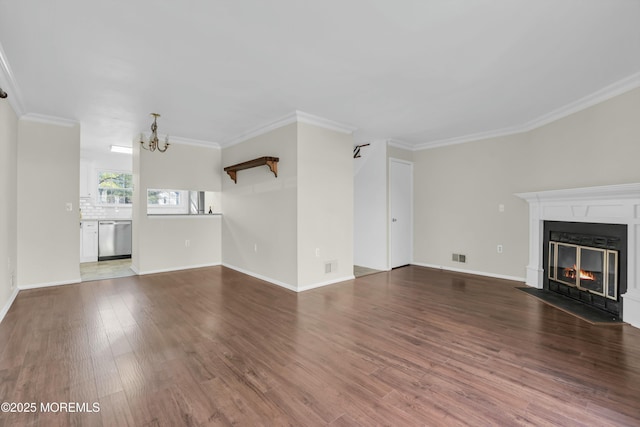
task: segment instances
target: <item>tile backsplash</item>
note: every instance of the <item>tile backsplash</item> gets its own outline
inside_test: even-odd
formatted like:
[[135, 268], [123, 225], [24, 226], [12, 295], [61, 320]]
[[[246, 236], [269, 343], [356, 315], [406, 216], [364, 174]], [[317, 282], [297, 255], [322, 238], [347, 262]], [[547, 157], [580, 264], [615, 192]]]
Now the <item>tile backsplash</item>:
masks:
[[132, 208], [130, 207], [115, 206], [95, 204], [93, 199], [89, 197], [81, 197], [79, 204], [81, 212], [81, 218], [85, 220], [90, 219], [132, 219]]

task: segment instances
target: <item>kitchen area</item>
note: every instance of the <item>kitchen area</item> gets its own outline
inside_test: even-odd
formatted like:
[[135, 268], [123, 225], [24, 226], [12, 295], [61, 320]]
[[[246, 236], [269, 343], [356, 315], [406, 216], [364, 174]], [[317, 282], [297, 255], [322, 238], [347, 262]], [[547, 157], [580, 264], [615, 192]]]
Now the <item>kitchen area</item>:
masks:
[[83, 151], [80, 163], [80, 198], [79, 202], [80, 254], [80, 269], [82, 282], [87, 281], [130, 276], [136, 274], [131, 270], [132, 228], [132, 190], [131, 155], [119, 153]]

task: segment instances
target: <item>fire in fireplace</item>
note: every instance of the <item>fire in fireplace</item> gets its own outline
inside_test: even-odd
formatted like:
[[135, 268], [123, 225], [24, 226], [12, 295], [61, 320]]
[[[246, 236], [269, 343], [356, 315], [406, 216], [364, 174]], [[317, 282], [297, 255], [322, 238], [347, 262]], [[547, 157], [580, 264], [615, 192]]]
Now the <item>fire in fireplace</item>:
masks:
[[546, 276], [544, 284], [545, 288], [615, 314], [621, 315], [620, 295], [626, 291], [626, 226], [613, 224], [570, 223], [545, 221], [545, 246], [544, 256], [547, 261], [545, 268]]
[[593, 281], [597, 280], [594, 272], [582, 270], [581, 268], [580, 271], [574, 263], [573, 268], [564, 268], [564, 277], [571, 279], [579, 278], [581, 281], [586, 280]]

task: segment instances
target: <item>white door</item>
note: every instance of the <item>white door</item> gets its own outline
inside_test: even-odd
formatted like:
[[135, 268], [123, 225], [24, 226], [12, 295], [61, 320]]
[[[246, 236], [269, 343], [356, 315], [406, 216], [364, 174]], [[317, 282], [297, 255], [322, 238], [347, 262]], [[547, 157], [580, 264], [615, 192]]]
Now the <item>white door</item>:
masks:
[[413, 185], [413, 167], [412, 163], [400, 160], [390, 159], [390, 262], [391, 268], [398, 267], [412, 263], [413, 231], [412, 205]]

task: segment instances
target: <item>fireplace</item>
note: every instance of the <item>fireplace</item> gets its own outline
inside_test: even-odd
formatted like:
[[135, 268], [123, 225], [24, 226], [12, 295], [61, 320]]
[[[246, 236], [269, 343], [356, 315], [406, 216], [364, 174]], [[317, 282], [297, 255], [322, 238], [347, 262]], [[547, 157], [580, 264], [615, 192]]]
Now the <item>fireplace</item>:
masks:
[[627, 235], [627, 226], [618, 224], [580, 223], [553, 221], [544, 221], [544, 251], [543, 255], [545, 272], [543, 286], [547, 290], [552, 291], [621, 317], [622, 313], [621, 295], [626, 292]]
[[[538, 288], [549, 288], [550, 283], [574, 297], [578, 291], [587, 292], [577, 298], [607, 299], [603, 304], [609, 309], [617, 304], [622, 318], [626, 322], [640, 329], [640, 183], [630, 183], [594, 187], [559, 189], [515, 194], [529, 204], [529, 260], [526, 269], [526, 285]], [[592, 238], [619, 236], [626, 242], [626, 255], [622, 254], [621, 249], [610, 248], [577, 241], [560, 242], [591, 248], [618, 251], [618, 257], [616, 301], [613, 300], [613, 289], [608, 283], [615, 283], [616, 278], [609, 279], [607, 272], [616, 271], [607, 264], [615, 261], [615, 255], [605, 255], [606, 270], [599, 272], [606, 276], [605, 296], [594, 293], [587, 281], [581, 280], [582, 288], [549, 278], [549, 233], [544, 233], [546, 222], [554, 222], [622, 225], [626, 227], [626, 236], [593, 230], [567, 230], [568, 233], [574, 233]], [[562, 259], [564, 267], [575, 270], [575, 275], [580, 275], [577, 262], [575, 267]], [[600, 283], [595, 283], [595, 290], [599, 291]], [[586, 262], [594, 261], [587, 256]]]

